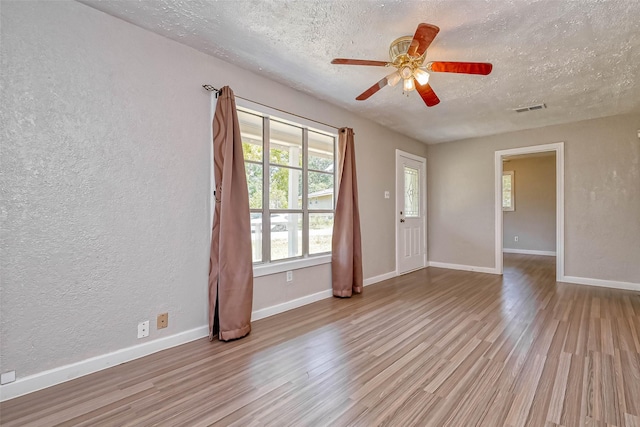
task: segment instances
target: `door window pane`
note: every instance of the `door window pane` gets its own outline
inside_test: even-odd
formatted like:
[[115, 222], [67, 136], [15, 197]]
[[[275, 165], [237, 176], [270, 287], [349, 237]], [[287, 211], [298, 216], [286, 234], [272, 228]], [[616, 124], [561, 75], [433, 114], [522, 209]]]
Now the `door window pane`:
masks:
[[271, 238], [271, 260], [277, 260], [301, 256], [302, 254], [302, 213], [287, 213], [285, 214], [271, 214], [270, 218]]
[[302, 170], [283, 167], [271, 166], [270, 168], [269, 207], [272, 209], [302, 209]]
[[270, 149], [269, 160], [271, 164], [302, 168], [302, 139], [303, 137], [302, 128], [273, 120], [270, 121]]
[[334, 213], [309, 213], [309, 254], [317, 254], [327, 252], [331, 252]]
[[238, 110], [238, 117], [241, 133], [243, 151], [244, 159], [258, 162], [262, 162], [263, 150], [262, 137], [263, 139], [263, 121], [262, 117], [253, 114]]
[[311, 131], [308, 132], [308, 169], [329, 172], [333, 172], [334, 168], [334, 137]]
[[308, 172], [308, 209], [321, 209], [332, 210], [334, 207], [334, 202], [333, 198], [334, 192], [334, 185], [333, 174], [316, 172]]
[[404, 190], [405, 194], [404, 213], [405, 217], [420, 217], [420, 193], [419, 170], [404, 165]]

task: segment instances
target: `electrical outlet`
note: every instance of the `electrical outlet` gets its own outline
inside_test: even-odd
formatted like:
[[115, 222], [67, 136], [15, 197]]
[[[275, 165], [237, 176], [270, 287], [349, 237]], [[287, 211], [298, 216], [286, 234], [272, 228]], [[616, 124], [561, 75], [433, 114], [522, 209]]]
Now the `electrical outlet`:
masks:
[[286, 274], [286, 281], [288, 282], [292, 282], [293, 278], [293, 272], [291, 271], [287, 271]]
[[138, 325], [138, 333], [137, 337], [140, 338], [148, 337], [149, 335], [149, 320], [142, 322], [141, 321]]
[[519, 238], [518, 236], [515, 236], [514, 239], [515, 242], [518, 242]]
[[10, 371], [8, 372], [2, 373], [0, 377], [0, 384], [2, 385], [14, 382], [16, 379], [16, 372], [14, 371]]
[[390, 192], [388, 191], [384, 191], [384, 197], [385, 199], [389, 199], [390, 197]]
[[167, 328], [168, 326], [168, 313], [162, 313], [157, 316], [157, 329]]

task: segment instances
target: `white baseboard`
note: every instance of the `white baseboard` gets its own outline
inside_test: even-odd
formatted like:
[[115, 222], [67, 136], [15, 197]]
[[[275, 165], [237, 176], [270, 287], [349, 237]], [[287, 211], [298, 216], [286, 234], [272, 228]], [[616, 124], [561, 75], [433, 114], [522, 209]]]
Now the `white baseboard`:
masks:
[[205, 325], [183, 332], [105, 354], [101, 355], [18, 379], [14, 382], [0, 386], [0, 401], [8, 400], [102, 370], [155, 353], [160, 351], [203, 338], [208, 336], [208, 326]]
[[394, 271], [365, 279], [364, 280], [363, 286], [367, 286], [386, 280], [396, 277], [396, 273], [397, 272]]
[[593, 286], [612, 288], [635, 291], [640, 291], [640, 283], [625, 282], [619, 281], [606, 280], [571, 276], [564, 276], [557, 281], [561, 282]]
[[[200, 327], [169, 336], [146, 342], [109, 353], [84, 360], [18, 379], [14, 382], [0, 386], [0, 401], [8, 400], [58, 384], [96, 372], [161, 351], [208, 336], [208, 324]], [[269, 307], [254, 311], [251, 320], [255, 321], [324, 299], [330, 298], [334, 295], [331, 288], [326, 290]], [[364, 287], [396, 276], [394, 271], [364, 280]]]
[[[294, 300], [289, 301], [272, 306], [257, 310], [252, 312], [252, 316], [251, 320], [255, 321], [291, 310], [317, 301], [332, 297], [333, 293], [332, 289], [327, 290], [304, 296]], [[391, 272], [365, 279], [363, 282], [363, 286], [367, 286], [390, 278], [395, 277], [395, 272]]]
[[429, 261], [429, 267], [443, 268], [448, 269], [468, 271], [485, 273], [494, 274], [499, 274], [495, 268], [464, 265], [453, 264], [433, 261]]
[[323, 291], [308, 295], [289, 301], [272, 306], [257, 310], [252, 312], [251, 320], [255, 321], [306, 305], [320, 300], [329, 298], [333, 296], [332, 288]]
[[526, 249], [504, 248], [503, 249], [503, 253], [523, 254], [534, 255], [552, 256], [556, 256], [556, 252], [554, 251], [531, 250]]

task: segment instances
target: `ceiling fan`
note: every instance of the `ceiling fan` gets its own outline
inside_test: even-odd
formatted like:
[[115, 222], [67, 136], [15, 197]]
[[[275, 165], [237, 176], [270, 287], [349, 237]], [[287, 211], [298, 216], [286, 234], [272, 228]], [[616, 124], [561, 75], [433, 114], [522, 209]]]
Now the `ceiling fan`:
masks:
[[332, 60], [331, 64], [377, 66], [392, 66], [398, 69], [385, 77], [358, 96], [356, 100], [362, 101], [367, 99], [388, 84], [394, 87], [402, 78], [404, 92], [409, 92], [416, 89], [425, 103], [429, 107], [437, 105], [440, 101], [435, 93], [428, 83], [429, 75], [427, 71], [438, 72], [459, 73], [487, 75], [492, 71], [492, 64], [488, 63], [464, 62], [424, 62], [427, 49], [440, 30], [437, 26], [425, 23], [420, 23], [413, 37], [409, 36], [400, 37], [391, 43], [389, 52], [390, 62], [381, 61], [338, 58]]

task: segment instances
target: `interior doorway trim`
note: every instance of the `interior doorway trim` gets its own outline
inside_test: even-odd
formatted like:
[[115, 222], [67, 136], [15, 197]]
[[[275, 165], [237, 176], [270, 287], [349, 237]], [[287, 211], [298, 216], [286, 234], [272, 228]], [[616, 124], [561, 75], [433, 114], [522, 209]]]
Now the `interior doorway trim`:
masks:
[[564, 142], [553, 143], [533, 146], [501, 150], [495, 151], [495, 204], [494, 208], [495, 212], [495, 269], [497, 274], [503, 274], [503, 222], [502, 199], [502, 186], [503, 158], [507, 156], [555, 151], [556, 159], [556, 281], [563, 281], [564, 277], [564, 263], [565, 259], [564, 254]]
[[395, 214], [395, 258], [396, 262], [395, 269], [395, 275], [398, 276], [399, 272], [400, 255], [398, 225], [400, 221], [400, 214], [397, 208], [397, 196], [401, 191], [401, 187], [398, 178], [398, 171], [397, 169], [400, 157], [408, 158], [421, 163], [422, 180], [421, 184], [424, 191], [421, 192], [421, 201], [422, 225], [423, 229], [422, 238], [423, 260], [421, 269], [428, 266], [427, 239], [427, 162], [426, 158], [419, 156], [397, 149], [395, 151], [395, 197], [393, 203]]

